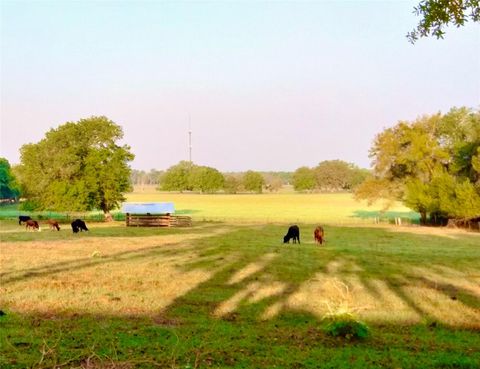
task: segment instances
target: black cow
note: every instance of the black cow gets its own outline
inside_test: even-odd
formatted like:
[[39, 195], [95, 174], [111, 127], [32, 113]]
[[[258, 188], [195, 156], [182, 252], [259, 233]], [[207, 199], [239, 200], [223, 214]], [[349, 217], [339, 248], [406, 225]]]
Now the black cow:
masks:
[[18, 217], [19, 221], [19, 225], [23, 224], [21, 223], [24, 222], [28, 222], [26, 221], [31, 220], [31, 217], [29, 216], [25, 216], [21, 215]]
[[287, 233], [284, 237], [284, 243], [289, 243], [290, 239], [294, 239], [293, 240], [294, 245], [298, 241], [299, 245], [300, 243], [300, 235], [299, 228], [297, 225], [293, 225], [291, 226], [290, 226]]
[[88, 231], [88, 229], [84, 221], [80, 219], [75, 219], [71, 224], [72, 230], [74, 233], [78, 233], [80, 231]]

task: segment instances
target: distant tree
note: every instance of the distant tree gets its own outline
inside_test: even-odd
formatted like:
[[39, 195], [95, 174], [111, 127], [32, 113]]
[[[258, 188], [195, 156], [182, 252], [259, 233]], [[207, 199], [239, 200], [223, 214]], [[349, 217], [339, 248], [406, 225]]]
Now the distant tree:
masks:
[[153, 169], [151, 169], [150, 172], [147, 173], [148, 183], [150, 185], [157, 185], [160, 181], [161, 178], [164, 173], [164, 171]]
[[245, 173], [243, 177], [243, 184], [246, 191], [250, 191], [258, 193], [262, 193], [262, 191], [264, 183], [264, 179], [262, 175], [260, 173], [253, 171], [250, 170]]
[[148, 185], [156, 185], [159, 183], [161, 175], [164, 173], [155, 169], [152, 169], [148, 172], [147, 172], [143, 170], [137, 170], [133, 169], [131, 175], [131, 181], [133, 185], [139, 185], [143, 186]]
[[14, 176], [11, 169], [10, 165], [7, 159], [3, 158], [0, 158], [0, 199], [3, 200], [9, 199], [13, 200], [17, 200], [20, 192]]
[[224, 188], [226, 193], [233, 194], [234, 194], [238, 192], [242, 189], [241, 177], [240, 179], [237, 175], [232, 174], [229, 174], [225, 175], [225, 183]]
[[199, 166], [187, 161], [182, 161], [171, 167], [164, 173], [163, 172], [160, 178], [160, 190], [169, 191], [199, 191], [212, 193], [223, 189], [225, 185], [225, 178], [217, 169], [205, 166]]
[[182, 161], [177, 164], [173, 166], [166, 170], [165, 174], [162, 176], [159, 189], [166, 191], [182, 191], [193, 190], [193, 187], [190, 182], [190, 176], [194, 166], [194, 164], [188, 161]]
[[194, 166], [191, 171], [189, 178], [189, 182], [191, 186], [194, 190], [199, 190], [202, 192], [211, 193], [215, 192], [224, 188], [225, 184], [225, 178], [217, 169], [205, 166]]
[[131, 172], [131, 181], [132, 185], [145, 185], [147, 176], [145, 171], [141, 170], [137, 170], [133, 169]]
[[310, 191], [316, 188], [316, 179], [314, 170], [307, 167], [299, 167], [294, 173], [292, 178], [293, 186], [296, 191]]
[[419, 37], [427, 37], [433, 35], [438, 39], [443, 37], [445, 33], [444, 28], [451, 24], [457, 27], [463, 26], [469, 20], [476, 22], [480, 21], [480, 0], [422, 0], [414, 10], [415, 14], [422, 17], [416, 28], [407, 34], [407, 38], [411, 43], [415, 43]]
[[366, 180], [370, 175], [370, 170], [362, 168], [355, 167], [352, 163], [351, 167], [350, 180], [350, 185], [349, 185], [352, 190], [354, 190]]
[[21, 162], [17, 171], [25, 196], [29, 200], [29, 204], [34, 204], [40, 209], [67, 211], [84, 211], [99, 209], [104, 212], [106, 219], [111, 219], [109, 212], [116, 207], [125, 199], [123, 194], [131, 189], [130, 178], [130, 169], [128, 164], [134, 157], [127, 145], [119, 146], [116, 142], [124, 137], [122, 128], [107, 118], [100, 116], [81, 120], [77, 122], [68, 122], [46, 133], [45, 138], [35, 144], [28, 144], [21, 147]]
[[316, 185], [320, 190], [333, 191], [343, 191], [352, 189], [352, 176], [354, 167], [349, 163], [339, 160], [322, 161], [314, 170], [316, 179]]
[[265, 188], [270, 192], [276, 192], [280, 190], [284, 184], [284, 181], [281, 174], [280, 173], [272, 172], [266, 172], [262, 173], [265, 183]]

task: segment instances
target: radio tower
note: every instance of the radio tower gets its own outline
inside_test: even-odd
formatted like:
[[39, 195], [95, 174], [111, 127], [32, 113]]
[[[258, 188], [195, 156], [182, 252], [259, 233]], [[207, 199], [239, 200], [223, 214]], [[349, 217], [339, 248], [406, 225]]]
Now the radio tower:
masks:
[[189, 138], [189, 162], [192, 163], [192, 152], [191, 137], [192, 133], [191, 128], [191, 118], [189, 114], [189, 132], [188, 130]]

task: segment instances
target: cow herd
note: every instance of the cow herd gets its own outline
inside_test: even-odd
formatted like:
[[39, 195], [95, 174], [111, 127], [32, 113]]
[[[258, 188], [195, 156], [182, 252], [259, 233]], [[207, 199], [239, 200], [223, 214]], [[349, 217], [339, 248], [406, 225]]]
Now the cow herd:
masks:
[[[22, 225], [24, 222], [27, 230], [31, 229], [32, 230], [40, 230], [40, 227], [38, 221], [34, 220], [29, 216], [24, 216], [22, 215], [18, 217], [19, 225]], [[75, 219], [71, 224], [71, 226], [73, 233], [76, 233], [84, 231], [89, 231], [84, 221], [80, 219]], [[55, 230], [60, 231], [60, 226], [57, 220], [52, 219], [48, 219], [46, 222], [51, 230]]]
[[[289, 243], [292, 239], [294, 244], [298, 242], [300, 245], [300, 231], [298, 226], [297, 225], [293, 225], [288, 228], [287, 234], [284, 236], [283, 241], [285, 243]], [[322, 244], [326, 241], [325, 240], [324, 234], [325, 236], [324, 230], [322, 226], [317, 226], [314, 231], [314, 237], [315, 243]]]
[[[295, 245], [295, 243], [300, 243], [300, 230], [298, 225], [293, 225], [288, 228], [287, 234], [283, 237], [283, 243], [290, 243], [291, 239]], [[34, 220], [29, 216], [22, 216], [22, 215], [18, 217], [20, 226], [24, 222], [28, 231], [30, 229], [35, 230], [41, 230], [38, 222]], [[322, 245], [325, 241], [325, 234], [324, 230], [322, 226], [317, 226], [314, 230], [313, 234], [315, 243]], [[80, 219], [77, 219], [71, 222], [71, 226], [73, 233], [88, 231], [88, 229], [84, 221]], [[58, 221], [49, 218], [46, 222], [51, 230], [55, 230], [60, 231], [60, 227]]]

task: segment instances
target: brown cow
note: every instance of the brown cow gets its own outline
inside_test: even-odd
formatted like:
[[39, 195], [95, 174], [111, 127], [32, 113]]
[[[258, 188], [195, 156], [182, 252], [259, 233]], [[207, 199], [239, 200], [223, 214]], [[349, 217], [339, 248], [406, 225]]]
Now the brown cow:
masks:
[[47, 222], [47, 223], [49, 226], [51, 230], [55, 230], [55, 228], [58, 232], [60, 229], [60, 227], [58, 221], [57, 221], [53, 219], [49, 219]]
[[30, 219], [25, 222], [26, 224], [26, 228], [27, 230], [31, 228], [33, 230], [39, 230], [39, 225], [37, 221], [33, 220]]
[[314, 236], [315, 242], [321, 244], [325, 241], [324, 236], [324, 231], [323, 227], [319, 226], [317, 226], [314, 231]]

